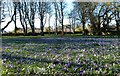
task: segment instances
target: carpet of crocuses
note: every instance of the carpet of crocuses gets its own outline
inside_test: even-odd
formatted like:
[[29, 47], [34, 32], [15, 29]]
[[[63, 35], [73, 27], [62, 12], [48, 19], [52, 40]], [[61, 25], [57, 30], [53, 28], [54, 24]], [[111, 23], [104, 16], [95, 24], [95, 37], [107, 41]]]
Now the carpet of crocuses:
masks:
[[116, 37], [117, 38], [96, 38], [88, 37], [90, 38], [84, 37], [85, 38], [79, 37], [74, 38], [70, 37], [58, 37], [54, 38], [3, 38], [2, 41], [2, 56], [3, 74], [119, 74], [120, 72], [120, 39]]

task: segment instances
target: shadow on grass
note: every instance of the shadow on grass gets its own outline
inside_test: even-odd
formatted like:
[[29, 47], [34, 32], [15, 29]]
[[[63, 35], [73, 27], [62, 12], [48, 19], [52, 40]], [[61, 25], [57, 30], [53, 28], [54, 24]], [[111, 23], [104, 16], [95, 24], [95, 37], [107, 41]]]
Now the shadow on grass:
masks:
[[23, 61], [21, 62], [16, 63], [19, 64], [23, 62], [26, 62], [26, 64], [30, 64], [25, 61], [36, 62], [40, 62], [47, 63], [60, 64], [62, 65], [69, 64], [68, 68], [69, 67], [73, 66], [82, 67], [84, 65], [82, 64], [75, 63], [73, 62], [68, 62], [70, 63], [62, 61], [57, 61], [56, 59], [52, 60], [50, 60], [46, 58], [33, 58], [20, 56], [16, 55], [12, 55], [11, 53], [3, 53], [2, 55], [2, 59], [10, 60], [12, 62], [16, 61], [14, 60], [19, 61]]

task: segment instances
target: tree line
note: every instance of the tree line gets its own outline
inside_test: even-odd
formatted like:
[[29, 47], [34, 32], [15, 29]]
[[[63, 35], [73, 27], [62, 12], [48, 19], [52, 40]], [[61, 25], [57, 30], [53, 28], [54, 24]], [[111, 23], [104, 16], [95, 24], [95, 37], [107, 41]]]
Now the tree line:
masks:
[[89, 24], [91, 25], [93, 35], [102, 35], [102, 32], [105, 32], [110, 29], [107, 28], [109, 27], [111, 22], [114, 21], [115, 21], [116, 25], [116, 27], [114, 27], [118, 30], [116, 30], [119, 35], [120, 31], [120, 2], [74, 2], [74, 7], [70, 14], [69, 15], [70, 19], [71, 17], [72, 23], [74, 26], [76, 22], [74, 21], [80, 21], [82, 23], [83, 33], [84, 34], [86, 34], [86, 28], [85, 30], [86, 26], [84, 25]]
[[[58, 23], [62, 24], [61, 25], [61, 35], [64, 35], [64, 29], [65, 27], [63, 23], [65, 15], [65, 11], [64, 11], [66, 6], [67, 6], [65, 2], [64, 1], [60, 2], [54, 1], [56, 2], [49, 2], [41, 1], [41, 0], [37, 2], [37, 0], [35, 2], [35, 0], [28, 2], [24, 0], [25, 1], [17, 1], [17, 2], [13, 0], [11, 6], [10, 4], [8, 5], [7, 6], [9, 14], [9, 15], [11, 19], [2, 29], [1, 27], [1, 32], [2, 32], [8, 27], [11, 22], [14, 22], [15, 29], [14, 31], [16, 35], [17, 31], [17, 26], [16, 21], [18, 17], [17, 17], [19, 14], [19, 19], [24, 32], [24, 35], [27, 35], [27, 32], [28, 26], [29, 24], [32, 31], [32, 35], [35, 35], [35, 25], [34, 25], [36, 17], [37, 19], [38, 17], [40, 21], [38, 25], [40, 26], [40, 35], [44, 36], [44, 27], [46, 23], [46, 21], [48, 16], [49, 28], [50, 31], [50, 20], [53, 14], [55, 15], [55, 33], [57, 36], [58, 32]], [[116, 33], [119, 34], [120, 34], [120, 2], [73, 2], [73, 9], [69, 12], [71, 13], [67, 13], [70, 21], [70, 29], [73, 29], [73, 33], [75, 30], [75, 25], [78, 24], [82, 24], [82, 34], [85, 35], [88, 33], [86, 24], [87, 25], [89, 24], [92, 30], [92, 34], [95, 35], [102, 35], [102, 32], [106, 32], [110, 30], [108, 27], [109, 27], [111, 22], [114, 21], [116, 25], [115, 24]], [[4, 10], [4, 5], [3, 1], [0, 1], [1, 8], [0, 6], [1, 13], [1, 17], [0, 21], [2, 22], [4, 19], [4, 17], [7, 17]], [[11, 13], [12, 9], [10, 9], [12, 4], [13, 8], [13, 13]]]

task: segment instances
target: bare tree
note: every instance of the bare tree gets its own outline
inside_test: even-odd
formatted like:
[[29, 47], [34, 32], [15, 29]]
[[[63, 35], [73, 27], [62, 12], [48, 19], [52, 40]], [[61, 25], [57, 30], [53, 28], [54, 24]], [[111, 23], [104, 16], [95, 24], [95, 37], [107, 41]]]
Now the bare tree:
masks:
[[32, 35], [35, 35], [35, 26], [34, 28], [35, 18], [36, 6], [36, 2], [32, 2], [34, 1], [30, 2], [30, 14], [28, 19], [29, 21], [30, 26], [32, 30]]
[[51, 3], [47, 2], [40, 1], [39, 3], [38, 1], [38, 13], [40, 21], [41, 34], [41, 36], [44, 36], [44, 26], [46, 22], [47, 17], [47, 13], [49, 9], [49, 4]]
[[23, 27], [24, 35], [27, 35], [27, 27], [28, 23], [27, 25], [29, 17], [28, 16], [29, 11], [28, 6], [28, 2], [19, 2], [18, 5], [19, 7], [18, 8], [20, 20], [22, 27]]
[[37, 2], [36, 4], [36, 1], [32, 2], [34, 1], [28, 2], [22, 1], [24, 2], [19, 2], [18, 5], [19, 5], [18, 12], [19, 10], [20, 21], [24, 31], [24, 35], [27, 35], [27, 26], [30, 25], [32, 31], [32, 35], [35, 35], [35, 25], [34, 27], [35, 20], [36, 6]]
[[17, 32], [17, 30], [16, 20], [17, 10], [17, 5], [18, 3], [17, 2], [13, 2], [14, 8], [14, 13], [15, 17], [14, 15], [14, 21], [13, 19], [15, 26], [15, 36]]
[[58, 2], [58, 9], [57, 7], [58, 11], [58, 19], [62, 27], [62, 30], [61, 34], [63, 37], [64, 33], [64, 26], [63, 22], [64, 18], [64, 10], [66, 5], [65, 2], [61, 1], [62, 2]]
[[32, 35], [35, 35], [35, 25], [34, 27], [35, 19], [36, 7], [36, 3], [37, 4], [35, 0], [34, 2], [32, 1], [30, 2], [22, 1], [18, 3], [18, 8], [20, 20], [22, 27], [23, 27], [24, 35], [27, 35], [27, 26], [30, 25], [32, 31]]
[[58, 32], [57, 34], [58, 31], [57, 27], [58, 23], [57, 25], [58, 15], [58, 3], [57, 2], [53, 2], [55, 11], [55, 29], [56, 31], [55, 32], [57, 36]]
[[10, 21], [2, 28], [2, 33], [6, 27], [8, 27], [9, 24], [13, 21], [14, 21], [15, 27], [15, 35], [16, 33], [17, 29], [16, 31], [17, 26], [16, 25], [16, 21], [17, 9], [17, 2], [14, 2], [14, 0], [13, 1], [13, 3], [14, 11]]
[[87, 2], [74, 2], [74, 7], [77, 11], [79, 19], [83, 26], [83, 36], [85, 33], [85, 25], [87, 21], [87, 10], [88, 12], [87, 7]]
[[[64, 26], [63, 21], [64, 17], [63, 12], [64, 8], [63, 7], [63, 2], [60, 2], [61, 10], [61, 18], [60, 22], [62, 26], [62, 35], [64, 35]], [[60, 17], [60, 12], [59, 15]]]
[[111, 21], [113, 20], [115, 12], [114, 13], [114, 8], [112, 4], [113, 3], [106, 4], [108, 3], [102, 3], [102, 7], [103, 6], [101, 10], [101, 14], [103, 27], [102, 31], [105, 32], [106, 32], [108, 28]]
[[114, 5], [114, 10], [115, 14], [113, 15], [115, 15], [115, 19], [117, 28], [117, 33], [119, 36], [120, 32], [120, 3], [119, 2], [115, 2], [113, 5]]
[[[114, 17], [115, 12], [113, 12], [114, 8], [112, 5], [112, 3], [96, 3], [92, 2], [94, 3], [88, 3], [89, 7], [88, 5], [89, 8], [88, 9], [89, 18], [91, 23], [93, 27], [93, 32], [94, 30], [93, 34], [100, 35], [102, 35], [102, 31], [104, 31], [105, 32], [107, 27], [108, 27], [110, 22], [111, 22]], [[101, 25], [103, 25], [103, 30], [101, 30]]]
[[[49, 8], [48, 14], [49, 16], [48, 20], [49, 24], [49, 35], [51, 31], [50, 21], [52, 16], [53, 16], [53, 15], [52, 11], [53, 12], [52, 8]], [[52, 3], [50, 4], [49, 5], [48, 7], [52, 7]]]
[[[74, 34], [75, 32], [76, 18], [77, 18], [75, 13], [76, 13], [75, 9], [73, 9], [69, 14], [69, 18], [70, 20], [69, 21], [71, 25], [71, 28], [73, 31]], [[78, 15], [77, 14], [77, 16], [78, 16]]]

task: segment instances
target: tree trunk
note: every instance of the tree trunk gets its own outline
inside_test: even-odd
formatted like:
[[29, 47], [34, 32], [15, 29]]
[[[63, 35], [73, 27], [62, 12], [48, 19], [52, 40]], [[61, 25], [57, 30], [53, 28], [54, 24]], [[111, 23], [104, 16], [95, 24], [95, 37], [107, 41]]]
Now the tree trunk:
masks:
[[35, 30], [33, 25], [32, 27], [32, 34], [34, 37], [35, 34]]
[[97, 30], [96, 25], [93, 21], [92, 26], [93, 24], [93, 30], [92, 28], [93, 32], [93, 35], [97, 35]]
[[25, 35], [27, 35], [27, 24], [25, 20], [25, 33], [24, 31]]
[[25, 35], [27, 35], [27, 26], [26, 24]]
[[41, 36], [44, 36], [44, 27], [43, 22], [43, 18], [41, 18]]
[[7, 28], [9, 24], [13, 21], [14, 17], [15, 14], [13, 14], [10, 21], [6, 24], [6, 26], [2, 28], [2, 33], [6, 27]]
[[61, 6], [61, 15], [62, 19], [61, 19], [62, 31], [62, 37], [64, 34], [64, 29], [63, 18], [64, 14], [63, 16], [63, 6], [62, 2], [60, 2]]
[[31, 26], [32, 30], [32, 35], [34, 36], [35, 35], [35, 31], [34, 22], [34, 15], [33, 15], [31, 23], [32, 25], [31, 24], [32, 28]]
[[35, 35], [35, 31], [34, 22], [34, 16], [36, 15], [33, 15], [32, 19], [31, 23], [32, 21], [32, 35], [34, 36]]
[[49, 35], [51, 31], [50, 28], [50, 16], [49, 18]]
[[31, 9], [30, 15], [30, 19], [28, 16], [30, 25], [32, 32], [33, 37], [35, 34], [35, 32], [34, 22], [35, 18], [35, 6], [34, 2], [30, 2], [30, 11]]
[[14, 18], [15, 30], [15, 36], [17, 32], [17, 30], [16, 19], [16, 10], [17, 6], [15, 2], [14, 11], [15, 17]]
[[118, 19], [116, 20], [117, 30], [117, 35], [120, 35], [120, 29], [119, 31], [120, 25], [120, 14], [119, 16], [120, 12], [117, 11], [117, 15]]
[[22, 18], [21, 12], [19, 10], [20, 18], [20, 22], [23, 28], [24, 35], [28, 34], [26, 32], [26, 31]]
[[73, 18], [73, 22], [74, 30], [73, 29], [75, 35], [75, 18]]
[[98, 25], [98, 31], [97, 29], [98, 34], [96, 35], [101, 35], [102, 33], [101, 32], [101, 28], [99, 23]]
[[82, 21], [83, 27], [83, 35], [86, 35], [85, 28], [85, 23], [86, 22]]
[[58, 35], [57, 22], [58, 17], [57, 12], [57, 5], [58, 4], [54, 3], [55, 11], [55, 34]]
[[56, 26], [55, 27], [57, 28], [55, 29], [56, 31], [56, 35], [58, 35], [58, 31], [57, 24], [57, 11], [56, 13], [56, 20], [55, 18], [56, 22], [55, 24]]
[[117, 35], [120, 35], [120, 30], [119, 29], [120, 25], [118, 20], [116, 20], [117, 31]]
[[23, 28], [24, 35], [28, 34], [26, 32], [26, 30], [24, 24], [22, 12], [21, 14], [22, 9], [21, 11], [20, 1], [18, 4], [19, 4], [19, 10], [18, 8], [20, 18], [20, 22]]
[[[0, 27], [1, 29], [1, 11], [0, 13]], [[1, 10], [1, 0], [0, 2], [0, 12]], [[0, 36], [1, 36], [2, 29], [1, 31], [0, 29]]]

